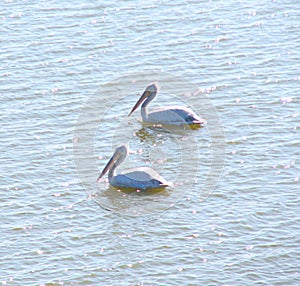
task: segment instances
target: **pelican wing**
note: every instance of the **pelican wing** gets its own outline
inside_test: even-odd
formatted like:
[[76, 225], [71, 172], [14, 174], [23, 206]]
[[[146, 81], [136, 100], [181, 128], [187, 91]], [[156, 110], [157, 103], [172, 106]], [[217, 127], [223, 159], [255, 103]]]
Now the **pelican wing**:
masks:
[[148, 115], [147, 122], [166, 124], [178, 125], [191, 124], [203, 124], [204, 120], [202, 119], [191, 110], [189, 108], [176, 106], [170, 106], [166, 107], [163, 107], [158, 109], [153, 112], [149, 113]]
[[169, 186], [170, 184], [157, 173], [153, 169], [145, 167], [139, 167], [141, 168], [136, 168], [127, 170], [124, 172], [113, 177], [111, 184], [116, 187], [131, 188], [139, 189], [143, 190], [148, 189], [163, 188]]

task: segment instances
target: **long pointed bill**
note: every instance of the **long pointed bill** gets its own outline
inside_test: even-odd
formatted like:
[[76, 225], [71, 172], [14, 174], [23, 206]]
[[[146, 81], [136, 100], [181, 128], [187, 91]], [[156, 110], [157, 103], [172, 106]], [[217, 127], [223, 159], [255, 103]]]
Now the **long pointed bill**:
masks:
[[108, 163], [106, 165], [97, 179], [97, 182], [99, 182], [102, 177], [106, 174], [108, 170], [110, 170], [115, 161], [115, 160], [114, 156], [112, 156]]
[[128, 115], [129, 117], [141, 104], [150, 94], [150, 92], [149, 91], [145, 91], [137, 102]]

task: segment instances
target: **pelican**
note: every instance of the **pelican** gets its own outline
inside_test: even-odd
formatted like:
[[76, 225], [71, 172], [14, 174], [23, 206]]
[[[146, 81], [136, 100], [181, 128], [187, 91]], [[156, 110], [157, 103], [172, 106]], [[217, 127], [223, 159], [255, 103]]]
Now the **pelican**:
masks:
[[104, 168], [97, 180], [98, 183], [102, 177], [109, 171], [108, 176], [109, 181], [110, 185], [117, 188], [132, 189], [142, 190], [153, 189], [160, 189], [168, 187], [171, 183], [168, 182], [160, 176], [157, 172], [152, 169], [147, 167], [143, 167], [128, 169], [121, 174], [115, 175], [115, 171], [118, 166], [124, 161], [128, 154], [128, 150], [125, 144], [117, 147], [113, 155]]
[[202, 124], [204, 124], [204, 120], [202, 119], [190, 109], [185, 107], [179, 106], [168, 106], [162, 107], [152, 112], [148, 113], [147, 108], [148, 104], [155, 98], [158, 92], [158, 87], [156, 83], [152, 83], [147, 87], [142, 95], [128, 115], [129, 117], [142, 103], [141, 109], [141, 113], [143, 121], [147, 123], [151, 123], [180, 126], [181, 125], [187, 125], [197, 127], [201, 127]]

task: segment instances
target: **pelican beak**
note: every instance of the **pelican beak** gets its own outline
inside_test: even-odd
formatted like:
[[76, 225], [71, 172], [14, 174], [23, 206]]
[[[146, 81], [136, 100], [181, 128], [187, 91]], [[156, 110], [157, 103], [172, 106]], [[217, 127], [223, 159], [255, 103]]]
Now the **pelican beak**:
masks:
[[128, 115], [129, 116], [137, 109], [146, 98], [150, 96], [151, 93], [150, 92], [146, 90], [145, 92], [144, 90], [144, 92], [140, 98], [132, 109]]
[[115, 154], [114, 154], [106, 165], [97, 179], [97, 182], [99, 182], [102, 177], [106, 174], [108, 170], [110, 170], [114, 163], [115, 163], [116, 157], [115, 159]]

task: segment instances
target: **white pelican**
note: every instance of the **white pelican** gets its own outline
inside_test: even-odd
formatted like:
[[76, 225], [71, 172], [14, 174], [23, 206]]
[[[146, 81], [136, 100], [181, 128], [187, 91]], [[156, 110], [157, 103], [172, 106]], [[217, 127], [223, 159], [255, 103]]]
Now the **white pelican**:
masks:
[[115, 175], [115, 171], [118, 166], [124, 161], [128, 154], [127, 146], [122, 145], [117, 147], [113, 155], [107, 164], [104, 168], [97, 180], [98, 183], [100, 180], [107, 172], [109, 170], [108, 176], [110, 185], [117, 188], [132, 189], [142, 190], [151, 189], [161, 189], [170, 186], [170, 183], [161, 177], [157, 172], [152, 169], [147, 167], [143, 167], [128, 169], [120, 174]]
[[129, 117], [142, 103], [141, 109], [141, 113], [143, 121], [147, 123], [152, 123], [170, 125], [187, 125], [195, 127], [201, 127], [202, 124], [204, 124], [204, 120], [202, 119], [190, 109], [185, 107], [179, 106], [168, 106], [162, 107], [152, 112], [148, 113], [147, 108], [148, 104], [154, 99], [158, 92], [158, 87], [156, 83], [152, 83], [146, 88], [144, 92], [131, 111], [128, 115]]

